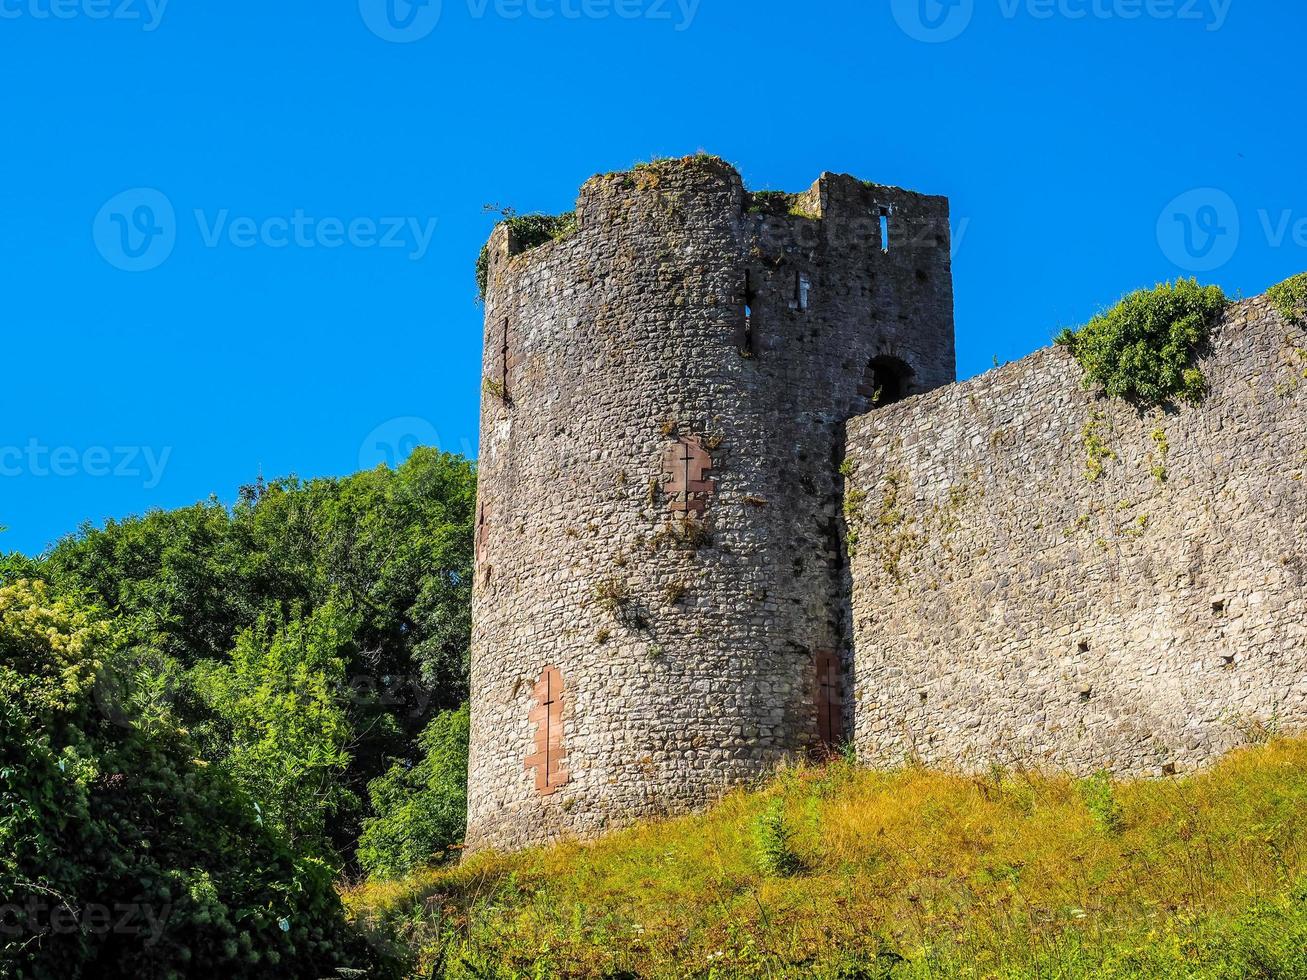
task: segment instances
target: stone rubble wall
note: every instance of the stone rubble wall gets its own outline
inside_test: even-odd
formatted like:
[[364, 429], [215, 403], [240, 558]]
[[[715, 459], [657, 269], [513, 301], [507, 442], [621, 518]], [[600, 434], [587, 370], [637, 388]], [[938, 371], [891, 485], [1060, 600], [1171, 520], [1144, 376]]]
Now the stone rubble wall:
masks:
[[1083, 391], [1081, 369], [1067, 350], [1053, 347], [975, 379], [880, 409], [848, 425], [848, 458], [855, 648], [853, 709], [857, 751], [869, 763], [893, 763], [909, 758], [977, 770], [993, 765], [1044, 765], [1085, 773], [1101, 769], [1147, 776], [1192, 770], [1248, 739], [1307, 726], [1307, 336], [1275, 313], [1265, 298], [1231, 306], [1200, 362], [1211, 389], [1200, 405], [1145, 412]]

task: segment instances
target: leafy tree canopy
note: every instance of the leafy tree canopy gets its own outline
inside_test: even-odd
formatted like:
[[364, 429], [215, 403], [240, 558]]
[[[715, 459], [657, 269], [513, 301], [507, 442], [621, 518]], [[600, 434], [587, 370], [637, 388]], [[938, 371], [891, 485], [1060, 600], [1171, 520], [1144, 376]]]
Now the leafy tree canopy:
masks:
[[24, 579], [0, 588], [0, 897], [0, 974], [42, 980], [80, 976], [160, 978], [201, 976], [317, 978], [343, 967], [382, 968], [371, 951], [351, 937], [345, 926], [329, 866], [293, 851], [285, 837], [259, 820], [252, 800], [220, 769], [205, 764], [185, 731], [166, 715], [142, 713], [119, 632], [94, 612], [53, 594], [44, 583]]
[[[466, 459], [420, 448], [398, 469], [382, 467], [343, 479], [282, 480], [245, 487], [235, 508], [213, 502], [108, 523], [103, 529], [84, 527], [37, 560], [13, 554], [0, 560], [0, 584], [40, 576], [52, 596], [94, 613], [113, 635], [131, 675], [131, 697], [141, 718], [170, 718], [187, 729], [199, 755], [251, 798], [257, 819], [286, 840], [298, 855], [315, 857], [337, 870], [351, 861], [367, 813], [368, 784], [397, 766], [406, 769], [425, 764], [429, 752], [419, 738], [438, 713], [455, 709], [467, 699], [475, 469]], [[462, 838], [462, 820], [450, 817], [439, 834], [444, 845]], [[442, 812], [462, 813], [464, 789], [445, 784], [452, 797]]]

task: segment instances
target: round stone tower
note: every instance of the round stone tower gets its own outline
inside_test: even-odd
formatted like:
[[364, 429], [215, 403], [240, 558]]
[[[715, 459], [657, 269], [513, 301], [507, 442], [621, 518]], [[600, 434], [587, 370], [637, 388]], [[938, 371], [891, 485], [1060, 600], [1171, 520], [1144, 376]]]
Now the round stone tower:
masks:
[[571, 835], [589, 836], [637, 818], [694, 808], [795, 755], [839, 743], [849, 723], [843, 691], [850, 636], [841, 513], [843, 422], [874, 405], [950, 383], [955, 372], [947, 201], [827, 173], [805, 194], [749, 194], [732, 166], [702, 155], [592, 178], [581, 190], [573, 233], [527, 250], [506, 223], [495, 230], [488, 251], [473, 648], [468, 847], [513, 848]]

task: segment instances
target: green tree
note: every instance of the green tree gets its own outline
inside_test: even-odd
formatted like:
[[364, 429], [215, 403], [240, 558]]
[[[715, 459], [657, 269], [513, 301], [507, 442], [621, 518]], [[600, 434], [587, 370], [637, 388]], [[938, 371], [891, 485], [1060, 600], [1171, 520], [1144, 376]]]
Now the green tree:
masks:
[[343, 479], [283, 480], [246, 487], [232, 509], [215, 502], [81, 528], [38, 561], [12, 555], [0, 563], [0, 582], [38, 575], [50, 582], [52, 592], [111, 617], [135, 665], [134, 699], [144, 715], [172, 715], [197, 734], [203, 754], [251, 792], [270, 819], [310, 852], [339, 862], [355, 850], [368, 784], [396, 763], [413, 767], [426, 757], [418, 736], [440, 711], [456, 709], [467, 697], [476, 469], [460, 457], [420, 448], [398, 469], [382, 467]]
[[441, 713], [420, 736], [419, 745], [426, 755], [415, 765], [396, 763], [389, 772], [370, 783], [369, 791], [375, 816], [365, 822], [359, 845], [359, 861], [373, 878], [402, 878], [425, 864], [435, 863], [447, 856], [449, 847], [463, 842], [466, 826], [469, 707], [465, 704], [459, 710]]
[[[476, 481], [474, 465], [463, 458], [421, 447], [398, 469], [382, 467], [343, 479], [285, 480], [248, 487], [232, 510], [214, 502], [107, 523], [102, 530], [88, 525], [62, 541], [35, 566], [13, 555], [14, 573], [38, 571], [57, 593], [73, 595], [116, 616], [132, 640], [189, 666], [204, 660], [225, 660], [240, 632], [252, 628], [271, 607], [311, 611], [331, 600], [358, 617], [357, 657], [352, 673], [418, 674], [434, 697], [428, 713], [457, 707], [466, 698]], [[415, 735], [430, 718], [412, 718], [408, 727]]]
[[374, 955], [347, 932], [329, 866], [296, 854], [276, 830], [259, 822], [252, 802], [221, 769], [203, 763], [186, 732], [164, 715], [147, 722], [136, 714], [132, 661], [122, 655], [121, 630], [68, 599], [53, 596], [43, 583], [22, 580], [0, 588], [0, 897], [0, 974], [40, 980], [91, 977], [146, 979], [202, 976], [318, 978], [340, 967], [382, 968]]
[[268, 616], [238, 637], [230, 662], [200, 664], [190, 673], [194, 689], [209, 710], [209, 719], [196, 730], [206, 758], [223, 768], [256, 803], [258, 818], [283, 834], [297, 850], [331, 861], [336, 859], [328, 828], [356, 820], [361, 801], [345, 784], [356, 732], [346, 697], [346, 673], [357, 623], [330, 601], [308, 617], [283, 623]]

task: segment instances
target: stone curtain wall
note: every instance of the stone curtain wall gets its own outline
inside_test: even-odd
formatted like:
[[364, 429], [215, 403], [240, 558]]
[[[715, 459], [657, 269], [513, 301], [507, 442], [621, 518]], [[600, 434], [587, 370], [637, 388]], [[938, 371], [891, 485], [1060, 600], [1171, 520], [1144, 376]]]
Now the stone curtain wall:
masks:
[[[718, 160], [697, 157], [594, 178], [582, 188], [573, 235], [522, 253], [506, 226], [490, 242], [474, 616], [468, 846], [510, 848], [571, 835], [588, 836], [633, 819], [696, 807], [819, 742], [817, 652], [849, 647], [835, 470], [844, 420], [868, 407], [860, 391], [870, 359], [889, 354], [913, 368], [912, 390], [925, 391], [955, 378], [947, 201], [830, 175], [774, 213], [752, 213], [739, 174]], [[559, 668], [567, 783], [543, 796], [524, 761], [535, 745], [534, 687], [546, 665]], [[887, 254], [881, 247], [879, 209], [889, 208], [897, 236]], [[807, 309], [798, 298], [799, 276], [807, 277]], [[685, 491], [694, 494], [693, 506], [676, 506]]]
[[874, 412], [849, 425], [856, 668], [854, 716], [858, 753], [869, 762], [894, 762], [909, 757], [977, 769], [993, 764], [1045, 764], [1085, 773], [1101, 768], [1146, 776], [1189, 770], [1266, 731], [1307, 725], [1307, 482], [1307, 338], [1258, 298], [1230, 308], [1201, 363], [1212, 389], [1202, 405], [1165, 413], [1094, 398], [1081, 389], [1081, 369], [1067, 351], [1055, 347], [967, 382]]

